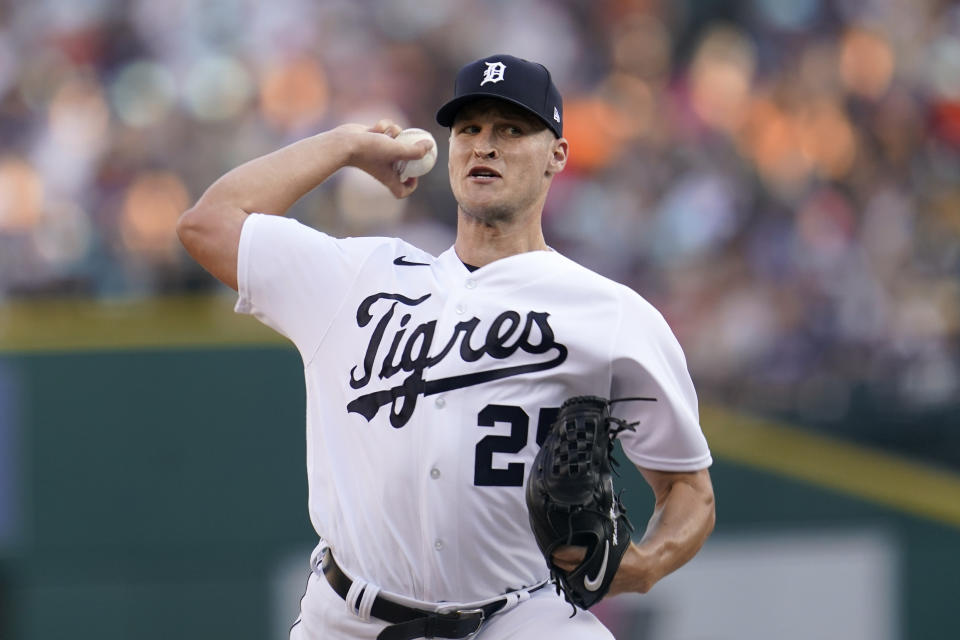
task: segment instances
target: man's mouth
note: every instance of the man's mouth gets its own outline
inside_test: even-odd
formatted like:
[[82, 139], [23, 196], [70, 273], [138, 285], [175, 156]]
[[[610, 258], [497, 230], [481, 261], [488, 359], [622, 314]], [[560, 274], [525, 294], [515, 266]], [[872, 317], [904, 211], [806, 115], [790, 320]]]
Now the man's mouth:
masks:
[[484, 182], [491, 181], [502, 177], [500, 173], [490, 167], [484, 166], [475, 166], [469, 171], [468, 176], [471, 178], [477, 179], [477, 181]]

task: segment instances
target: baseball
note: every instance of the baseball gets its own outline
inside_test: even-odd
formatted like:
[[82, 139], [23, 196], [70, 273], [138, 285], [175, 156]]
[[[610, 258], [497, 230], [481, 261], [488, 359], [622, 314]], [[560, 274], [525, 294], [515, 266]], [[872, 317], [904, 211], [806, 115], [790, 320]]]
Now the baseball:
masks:
[[421, 140], [428, 140], [432, 146], [423, 158], [415, 160], [400, 160], [396, 162], [394, 167], [402, 182], [412, 177], [418, 177], [424, 175], [432, 169], [436, 161], [437, 155], [437, 145], [435, 139], [428, 131], [418, 128], [408, 128], [401, 132], [396, 139], [404, 142], [415, 143]]

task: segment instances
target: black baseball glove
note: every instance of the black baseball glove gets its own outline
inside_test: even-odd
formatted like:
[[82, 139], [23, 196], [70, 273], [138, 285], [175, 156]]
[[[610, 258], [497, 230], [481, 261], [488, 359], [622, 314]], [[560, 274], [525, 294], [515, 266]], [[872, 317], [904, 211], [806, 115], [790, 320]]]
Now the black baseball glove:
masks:
[[[594, 396], [577, 396], [564, 402], [552, 427], [536, 457], [526, 485], [526, 499], [531, 527], [557, 586], [558, 593], [562, 591], [568, 602], [585, 609], [595, 604], [607, 593], [630, 541], [632, 526], [614, 489], [611, 475], [616, 462], [612, 457], [614, 441], [621, 431], [636, 426], [611, 416], [608, 399]], [[578, 567], [568, 573], [553, 563], [552, 553], [564, 544], [586, 547], [586, 556]]]

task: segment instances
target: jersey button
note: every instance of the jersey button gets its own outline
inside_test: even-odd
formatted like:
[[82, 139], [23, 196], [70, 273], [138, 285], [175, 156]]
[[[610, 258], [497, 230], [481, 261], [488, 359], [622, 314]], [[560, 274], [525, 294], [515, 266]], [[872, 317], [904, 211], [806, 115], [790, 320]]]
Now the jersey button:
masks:
[[477, 284], [477, 282], [473, 279], [467, 279], [465, 283], [466, 288], [468, 289], [472, 289], [476, 288]]
[[440, 477], [441, 473], [439, 469], [435, 468], [431, 469], [430, 474], [431, 478], [436, 479]]
[[462, 304], [457, 304], [455, 308], [455, 313], [460, 314], [461, 314], [465, 313], [466, 309], [466, 307]]
[[441, 408], [441, 409], [445, 407], [446, 403], [445, 399], [441, 396], [442, 397], [438, 397], [435, 401], [435, 405], [437, 408]]
[[438, 551], [442, 550], [444, 548], [444, 544], [442, 540], [438, 539], [434, 542], [434, 548]]

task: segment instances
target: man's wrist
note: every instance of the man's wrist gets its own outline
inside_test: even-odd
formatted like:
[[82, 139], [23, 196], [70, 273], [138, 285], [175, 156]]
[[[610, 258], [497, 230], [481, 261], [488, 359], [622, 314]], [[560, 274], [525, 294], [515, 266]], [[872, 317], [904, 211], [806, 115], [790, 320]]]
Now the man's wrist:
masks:
[[357, 166], [361, 153], [362, 136], [356, 131], [342, 127], [338, 127], [314, 136], [315, 141], [321, 145], [324, 154], [335, 160], [338, 168], [349, 166]]

